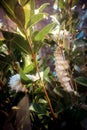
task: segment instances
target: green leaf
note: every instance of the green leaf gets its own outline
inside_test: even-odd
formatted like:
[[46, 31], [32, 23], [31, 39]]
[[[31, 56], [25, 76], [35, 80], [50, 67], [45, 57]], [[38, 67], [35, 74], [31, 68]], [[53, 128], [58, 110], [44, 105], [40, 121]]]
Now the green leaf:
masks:
[[38, 9], [38, 10], [40, 13], [43, 12], [44, 9], [49, 5], [51, 4], [49, 3], [45, 3], [41, 5]]
[[49, 24], [43, 28], [40, 32], [39, 31], [37, 35], [36, 35], [34, 40], [37, 41], [43, 41], [46, 35], [51, 31], [55, 24], [56, 23], [53, 23]]
[[80, 1], [78, 0], [72, 0], [72, 6], [78, 5], [76, 4]]
[[80, 0], [65, 0], [67, 1], [62, 0], [60, 1], [58, 1], [57, 4], [59, 7], [60, 8], [64, 9], [65, 7], [68, 11], [70, 5], [71, 8], [72, 7], [76, 5], [79, 1]]
[[58, 87], [57, 87], [53, 89], [53, 92], [58, 95], [58, 96], [63, 97], [62, 93], [60, 92]]
[[20, 35], [16, 37], [13, 42], [14, 42], [15, 45], [16, 43], [16, 47], [17, 47], [22, 51], [27, 54], [31, 53], [30, 52], [30, 49], [28, 44], [26, 40], [22, 37]]
[[35, 66], [34, 62], [33, 64], [32, 62], [29, 66], [25, 67], [24, 72], [26, 74], [27, 74], [32, 71], [34, 70]]
[[14, 35], [15, 35], [17, 34], [13, 33], [1, 30], [2, 33], [5, 39], [7, 39], [9, 41], [13, 39]]
[[76, 82], [81, 85], [87, 87], [87, 77], [79, 77], [75, 79]]
[[[68, 1], [60, 0], [62, 1], [57, 2], [57, 6], [59, 3], [59, 8], [63, 8], [67, 7], [68, 6]], [[67, 9], [68, 9], [69, 8], [67, 8]], [[67, 5], [67, 6], [66, 6], [66, 5]]]
[[50, 67], [47, 67], [44, 72], [43, 75], [43, 79], [49, 83], [51, 84], [51, 82], [48, 75], [50, 71]]
[[30, 0], [30, 9], [31, 7], [30, 15], [31, 17], [34, 13], [35, 7], [35, 0]]
[[80, 67], [76, 65], [74, 65], [74, 69], [78, 72], [80, 73], [81, 71]]
[[27, 26], [27, 28], [33, 26], [34, 25], [44, 18], [44, 15], [46, 15], [46, 13], [41, 13], [39, 14], [34, 14], [31, 18]]
[[32, 82], [32, 80], [27, 77], [24, 73], [20, 67], [19, 70], [19, 71], [21, 79], [23, 83], [27, 84]]
[[37, 53], [42, 46], [43, 44], [44, 43], [40, 41], [40, 42], [35, 41], [34, 48], [34, 52]]
[[25, 21], [24, 12], [22, 8], [18, 3], [17, 0], [12, 0], [14, 1], [10, 0], [9, 1], [7, 0], [3, 0], [1, 1], [0, 1], [3, 8], [6, 12], [9, 18], [17, 24], [22, 32], [23, 32], [23, 30], [22, 26], [24, 25]]
[[25, 24], [25, 15], [24, 11], [22, 7], [18, 2], [15, 6], [14, 11], [16, 17], [20, 24], [20, 25], [24, 26]]
[[45, 99], [41, 98], [40, 98], [38, 102], [43, 104], [47, 104], [47, 101]]
[[45, 115], [47, 114], [46, 106], [43, 104], [43, 106], [41, 102], [41, 104], [39, 103], [32, 103], [29, 109], [31, 111], [37, 112], [38, 114]]
[[21, 3], [19, 4], [23, 6], [29, 2], [31, 0], [18, 0], [18, 2]]
[[34, 39], [36, 35], [37, 35], [39, 31], [34, 31], [36, 32], [32, 33], [32, 37], [34, 45], [34, 52], [37, 53], [44, 43], [45, 42], [39, 41], [35, 41]]
[[3, 44], [3, 41], [0, 41], [0, 48]]
[[2, 5], [2, 8], [3, 6], [5, 10], [11, 17], [15, 18], [14, 9], [17, 2], [17, 0], [8, 0], [10, 1], [6, 0], [2, 0], [0, 1]]
[[50, 71], [50, 67], [47, 67], [44, 72], [43, 76], [46, 77], [47, 77]]
[[27, 6], [24, 7], [25, 19], [25, 28], [26, 28], [28, 23], [30, 19], [30, 5], [28, 3]]
[[[8, 46], [11, 46], [12, 49], [16, 48], [25, 53], [28, 54], [30, 53], [30, 49], [28, 44], [26, 40], [25, 40], [23, 36], [22, 38], [22, 36], [15, 33], [8, 32], [6, 31], [2, 31], [4, 38], [6, 39], [5, 42], [6, 44], [7, 42]], [[11, 48], [9, 48], [9, 49], [10, 49]]]

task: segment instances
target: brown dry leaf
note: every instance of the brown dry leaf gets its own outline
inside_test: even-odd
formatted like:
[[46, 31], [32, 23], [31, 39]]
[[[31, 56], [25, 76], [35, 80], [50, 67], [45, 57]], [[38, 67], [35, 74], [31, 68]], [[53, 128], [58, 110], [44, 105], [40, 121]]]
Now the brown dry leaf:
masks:
[[21, 99], [22, 100], [18, 103], [17, 107], [19, 108], [16, 113], [16, 118], [15, 122], [16, 130], [31, 130], [31, 123], [30, 119], [29, 106], [29, 98], [27, 94]]

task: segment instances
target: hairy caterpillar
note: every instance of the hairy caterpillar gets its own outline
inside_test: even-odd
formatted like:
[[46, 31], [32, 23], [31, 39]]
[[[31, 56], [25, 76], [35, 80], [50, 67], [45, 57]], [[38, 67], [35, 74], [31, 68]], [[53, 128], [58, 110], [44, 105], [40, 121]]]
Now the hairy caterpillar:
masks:
[[58, 45], [54, 53], [55, 59], [55, 68], [58, 79], [61, 84], [61, 85], [65, 91], [70, 92], [74, 92], [74, 88], [72, 82], [69, 72], [69, 67], [70, 69], [68, 61], [66, 60], [63, 48], [59, 47]]

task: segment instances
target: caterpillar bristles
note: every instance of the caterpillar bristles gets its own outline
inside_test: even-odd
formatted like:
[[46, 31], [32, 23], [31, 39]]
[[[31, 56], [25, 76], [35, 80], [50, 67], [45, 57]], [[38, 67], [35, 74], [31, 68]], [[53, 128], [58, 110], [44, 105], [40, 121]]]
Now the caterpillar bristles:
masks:
[[64, 50], [60, 47], [58, 45], [54, 53], [55, 59], [55, 69], [58, 79], [61, 84], [61, 85], [65, 91], [70, 92], [74, 92], [74, 88], [72, 82], [69, 72], [69, 67], [70, 69], [69, 65], [68, 60], [67, 61], [65, 57]]

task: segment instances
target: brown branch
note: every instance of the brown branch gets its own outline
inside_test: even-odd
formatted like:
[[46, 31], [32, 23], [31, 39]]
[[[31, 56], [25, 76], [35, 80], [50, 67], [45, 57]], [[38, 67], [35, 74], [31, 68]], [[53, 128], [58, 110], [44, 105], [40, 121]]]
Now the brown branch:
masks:
[[48, 95], [44, 84], [42, 80], [41, 79], [41, 83], [40, 83], [42, 87], [45, 94], [47, 100], [52, 114], [54, 118], [58, 118], [58, 115], [54, 113], [54, 111], [52, 107], [51, 102]]
[[43, 90], [47, 100], [49, 106], [52, 114], [54, 118], [57, 118], [57, 115], [55, 114], [51, 104], [51, 102], [47, 93], [46, 88], [43, 81], [41, 79], [40, 73], [36, 59], [36, 54], [34, 54], [33, 49], [32, 42], [31, 38], [27, 36], [27, 33], [24, 29], [24, 33], [26, 37], [26, 39], [28, 42], [29, 46], [31, 50], [32, 58], [35, 64], [38, 75], [40, 79], [40, 84]]
[[41, 79], [40, 73], [37, 63], [36, 59], [36, 55], [34, 55], [33, 59], [34, 57], [33, 61], [34, 60], [37, 72], [40, 79], [40, 84], [43, 90], [47, 100], [49, 106], [51, 111], [51, 115], [52, 114], [54, 118], [58, 118], [59, 117], [55, 114], [51, 104], [51, 102], [46, 90], [46, 88], [43, 81]]

